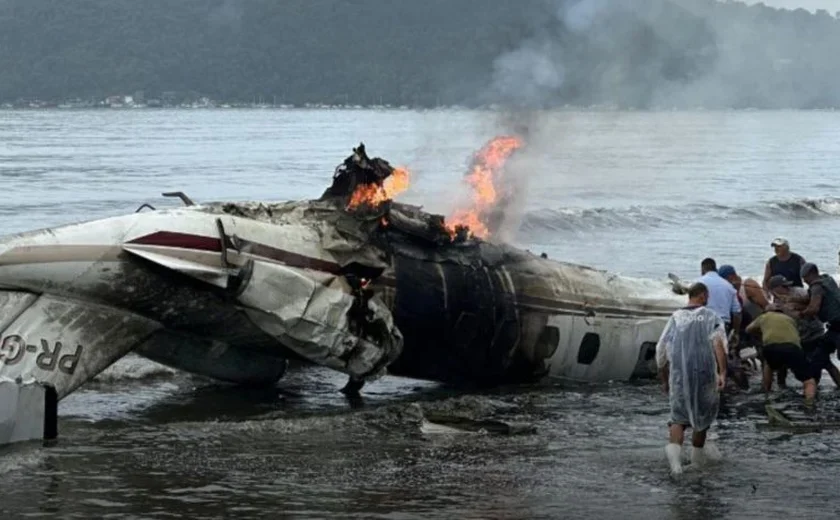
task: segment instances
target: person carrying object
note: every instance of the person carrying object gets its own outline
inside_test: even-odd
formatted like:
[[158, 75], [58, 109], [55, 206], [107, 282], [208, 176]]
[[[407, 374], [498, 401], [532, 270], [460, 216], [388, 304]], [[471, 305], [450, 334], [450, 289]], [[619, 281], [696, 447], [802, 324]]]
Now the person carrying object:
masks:
[[715, 259], [707, 258], [701, 262], [701, 277], [696, 281], [708, 288], [708, 301], [706, 306], [717, 314], [724, 324], [725, 330], [729, 337], [729, 345], [736, 349], [738, 345], [738, 331], [740, 330], [742, 317], [741, 313], [742, 309], [738, 299], [736, 289], [718, 273]]
[[[744, 290], [743, 281], [732, 265], [723, 265], [718, 268], [718, 274], [735, 288], [738, 301], [742, 308], [741, 317], [741, 325], [738, 331], [732, 331], [733, 335], [737, 334], [738, 338], [736, 346], [732, 346], [728, 353], [728, 360], [727, 373], [729, 380], [734, 383], [735, 387], [728, 385], [726, 390], [749, 390], [749, 377], [748, 368], [751, 366], [742, 359], [741, 350], [746, 347], [752, 346], [750, 341], [751, 337], [746, 331], [746, 327], [752, 320], [763, 312], [763, 307], [758, 306], [747, 298]], [[748, 279], [762, 292], [760, 286], [753, 280]]]
[[[825, 333], [825, 325], [815, 317], [805, 318], [799, 318], [799, 312], [806, 308], [810, 299], [807, 288], [795, 286], [782, 275], [773, 275], [767, 283], [774, 303], [782, 312], [795, 319], [800, 337], [801, 346], [809, 362], [813, 363], [816, 349], [821, 346], [823, 337]], [[778, 383], [781, 388], [787, 387], [785, 383], [788, 368], [783, 367], [776, 370], [778, 375]], [[822, 367], [815, 373], [816, 382], [820, 379]]]
[[764, 292], [756, 281], [749, 278], [743, 280], [737, 273], [733, 265], [721, 265], [718, 271], [719, 276], [731, 284], [736, 291], [736, 297], [741, 308], [741, 324], [739, 330], [739, 335], [743, 340], [746, 327], [750, 322], [763, 312], [764, 308], [769, 304]]
[[686, 428], [692, 428], [692, 446], [691, 459], [693, 464], [701, 465], [708, 459], [718, 459], [720, 455], [714, 445], [707, 443], [707, 433], [717, 415], [720, 403], [720, 394], [726, 382], [726, 360], [727, 340], [723, 321], [715, 312], [706, 306], [709, 299], [709, 290], [703, 283], [695, 283], [688, 291], [688, 305], [674, 312], [669, 319], [656, 345], [656, 357], [658, 370], [665, 390], [669, 396], [670, 416], [668, 423], [669, 441], [665, 449], [671, 472], [676, 475], [682, 472], [681, 451]]
[[767, 310], [747, 327], [747, 333], [760, 335], [762, 345], [763, 369], [763, 388], [766, 393], [770, 392], [772, 385], [772, 371], [784, 368], [790, 369], [798, 380], [804, 384], [804, 394], [806, 405], [813, 405], [816, 394], [816, 381], [813, 373], [814, 369], [803, 351], [796, 322], [793, 318], [782, 312], [781, 306], [771, 305]]
[[783, 238], [776, 238], [771, 242], [771, 246], [774, 250], [774, 256], [766, 261], [764, 276], [762, 286], [769, 291], [768, 283], [770, 278], [775, 275], [782, 275], [786, 278], [791, 281], [793, 286], [798, 287], [803, 287], [803, 282], [800, 271], [802, 266], [807, 262], [801, 255], [791, 252], [788, 240]]
[[812, 263], [805, 263], [801, 269], [801, 277], [808, 285], [809, 301], [807, 307], [797, 313], [797, 317], [806, 319], [815, 317], [826, 324], [827, 330], [821, 341], [814, 358], [814, 362], [826, 369], [836, 385], [840, 388], [840, 372], [830, 359], [830, 354], [836, 350], [840, 341], [840, 288], [832, 277], [827, 274], [820, 274], [816, 265]]
[[824, 323], [814, 316], [808, 317], [800, 317], [800, 313], [807, 308], [810, 301], [808, 290], [802, 287], [796, 287], [782, 275], [774, 275], [768, 283], [775, 305], [784, 313], [796, 319], [798, 329], [803, 347], [822, 337], [826, 332]]
[[741, 282], [740, 287], [736, 287], [739, 291], [739, 299], [745, 312], [749, 313], [753, 319], [758, 315], [762, 313], [767, 306], [771, 303], [768, 294], [758, 282], [752, 278], [746, 278]]

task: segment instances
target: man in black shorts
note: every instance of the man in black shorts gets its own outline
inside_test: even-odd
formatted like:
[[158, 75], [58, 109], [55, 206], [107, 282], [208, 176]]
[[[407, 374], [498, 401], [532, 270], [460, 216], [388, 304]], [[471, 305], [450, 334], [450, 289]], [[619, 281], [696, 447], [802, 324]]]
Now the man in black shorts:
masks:
[[816, 318], [825, 323], [827, 327], [827, 332], [817, 343], [818, 345], [813, 354], [814, 363], [826, 369], [836, 385], [840, 388], [840, 370], [830, 361], [830, 355], [837, 349], [840, 342], [840, 288], [832, 277], [827, 274], [820, 274], [816, 265], [812, 263], [805, 263], [801, 269], [802, 279], [808, 284], [809, 302], [805, 309], [798, 313], [799, 318]]
[[773, 371], [785, 368], [789, 369], [799, 381], [803, 382], [805, 400], [808, 405], [813, 404], [816, 393], [816, 382], [814, 377], [812, 364], [808, 361], [802, 349], [796, 321], [782, 312], [781, 308], [775, 305], [769, 305], [766, 312], [757, 317], [747, 328], [747, 332], [751, 334], [760, 334], [762, 345], [761, 349], [763, 360], [763, 385], [765, 392], [769, 392], [771, 388]]

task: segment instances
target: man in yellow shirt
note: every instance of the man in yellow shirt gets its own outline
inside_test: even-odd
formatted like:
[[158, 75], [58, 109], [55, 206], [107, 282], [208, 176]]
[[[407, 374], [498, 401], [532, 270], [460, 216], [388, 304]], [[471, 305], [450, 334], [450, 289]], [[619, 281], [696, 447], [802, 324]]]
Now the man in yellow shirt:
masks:
[[788, 315], [784, 314], [779, 306], [771, 304], [767, 307], [766, 311], [757, 318], [747, 327], [746, 332], [750, 334], [760, 334], [762, 346], [763, 362], [763, 385], [765, 392], [769, 392], [772, 385], [772, 371], [784, 368], [790, 369], [798, 380], [803, 382], [806, 404], [812, 404], [816, 394], [816, 382], [814, 376], [814, 369], [808, 361], [801, 347], [800, 337], [796, 321]]

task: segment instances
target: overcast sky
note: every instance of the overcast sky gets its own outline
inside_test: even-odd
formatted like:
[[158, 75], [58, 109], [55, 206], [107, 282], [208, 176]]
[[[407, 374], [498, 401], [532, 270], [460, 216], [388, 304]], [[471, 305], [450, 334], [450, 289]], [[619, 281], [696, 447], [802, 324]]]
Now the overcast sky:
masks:
[[[795, 9], [801, 7], [813, 11], [820, 9], [824, 9], [833, 14], [840, 10], [840, 0], [760, 0], [766, 5], [780, 8]], [[746, 3], [751, 4], [759, 3], [759, 0], [746, 0]]]

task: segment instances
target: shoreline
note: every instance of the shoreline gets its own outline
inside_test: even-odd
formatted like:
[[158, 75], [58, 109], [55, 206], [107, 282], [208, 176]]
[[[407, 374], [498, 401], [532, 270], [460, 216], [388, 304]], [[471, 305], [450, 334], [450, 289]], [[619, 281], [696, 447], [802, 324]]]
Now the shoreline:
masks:
[[313, 104], [298, 106], [291, 105], [263, 106], [247, 105], [243, 106], [227, 105], [203, 106], [140, 106], [120, 107], [98, 106], [46, 106], [28, 107], [0, 105], [0, 112], [25, 111], [110, 111], [124, 112], [141, 110], [146, 111], [191, 111], [196, 110], [215, 111], [227, 111], [231, 110], [242, 111], [321, 111], [325, 110], [346, 111], [391, 111], [414, 112], [446, 112], [450, 111], [502, 113], [521, 112], [539, 112], [548, 113], [552, 112], [571, 113], [589, 112], [596, 113], [710, 113], [733, 112], [834, 112], [840, 110], [840, 107], [806, 108], [743, 108], [729, 107], [707, 108], [702, 107], [690, 108], [681, 107], [665, 108], [632, 108], [571, 106], [544, 108], [526, 108], [495, 106], [472, 107], [464, 106], [438, 106], [434, 107], [378, 105], [326, 105]]

